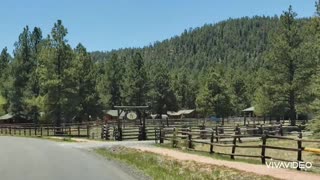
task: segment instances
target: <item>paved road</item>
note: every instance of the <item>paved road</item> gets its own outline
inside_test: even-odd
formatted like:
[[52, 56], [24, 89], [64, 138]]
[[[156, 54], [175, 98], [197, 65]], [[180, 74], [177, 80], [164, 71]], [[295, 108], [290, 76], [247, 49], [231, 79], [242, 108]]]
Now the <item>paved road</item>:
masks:
[[127, 173], [117, 164], [111, 161], [109, 161], [80, 148], [76, 148], [71, 146], [65, 146], [64, 144], [45, 140], [29, 138], [7, 137], [0, 137], [0, 179], [3, 180], [109, 180], [128, 180], [139, 179]]

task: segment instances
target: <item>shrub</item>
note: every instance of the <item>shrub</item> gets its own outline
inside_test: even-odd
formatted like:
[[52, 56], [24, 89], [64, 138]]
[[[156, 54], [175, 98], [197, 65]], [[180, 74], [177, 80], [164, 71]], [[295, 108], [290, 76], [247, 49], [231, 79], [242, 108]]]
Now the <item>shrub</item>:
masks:
[[317, 116], [316, 118], [311, 121], [310, 122], [307, 126], [307, 129], [311, 131], [312, 131], [313, 136], [317, 138], [320, 138], [320, 116]]

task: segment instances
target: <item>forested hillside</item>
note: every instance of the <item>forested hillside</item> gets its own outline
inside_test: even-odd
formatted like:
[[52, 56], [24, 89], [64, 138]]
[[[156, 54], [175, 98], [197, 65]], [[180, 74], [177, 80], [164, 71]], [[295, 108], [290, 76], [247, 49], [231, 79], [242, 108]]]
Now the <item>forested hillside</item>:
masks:
[[115, 50], [110, 52], [87, 52], [86, 48], [81, 44], [74, 48], [69, 45], [67, 39], [68, 30], [59, 20], [55, 23], [50, 34], [44, 38], [40, 28], [36, 26], [32, 31], [26, 26], [15, 44], [15, 48], [13, 58], [9, 55], [6, 48], [2, 50], [0, 58], [0, 76], [1, 80], [0, 113], [9, 113], [19, 116], [27, 117], [35, 122], [48, 121], [56, 123], [87, 120], [93, 118], [101, 117], [103, 110], [110, 109], [115, 105], [150, 105], [153, 113], [162, 114], [169, 110], [196, 108], [202, 116], [215, 115], [219, 117], [236, 116], [241, 115], [241, 110], [254, 105], [258, 115], [288, 116], [294, 125], [297, 114], [305, 114], [319, 110], [318, 96], [319, 76], [316, 70], [319, 64], [320, 18], [319, 13], [308, 19], [297, 19], [291, 7], [279, 17], [259, 17], [231, 19], [215, 24], [208, 24], [198, 28], [186, 30], [180, 35], [142, 48], [132, 48]]

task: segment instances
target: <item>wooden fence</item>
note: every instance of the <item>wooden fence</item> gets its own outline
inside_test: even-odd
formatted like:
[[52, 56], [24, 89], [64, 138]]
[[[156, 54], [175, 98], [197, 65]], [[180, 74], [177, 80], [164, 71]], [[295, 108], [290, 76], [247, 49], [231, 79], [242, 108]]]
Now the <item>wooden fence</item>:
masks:
[[30, 126], [32, 125], [24, 126], [18, 125], [4, 126], [0, 126], [0, 134], [5, 135], [9, 135], [30, 136], [58, 136], [79, 137], [90, 137], [90, 130], [91, 126], [88, 124], [81, 124], [76, 125], [73, 125], [61, 127], [49, 126]]
[[[157, 136], [156, 143], [160, 142], [161, 145], [165, 140], [169, 140], [172, 144], [172, 148], [176, 146], [178, 142], [183, 140], [187, 142], [187, 148], [194, 149], [194, 144], [198, 144], [209, 145], [208, 153], [213, 154], [218, 154], [223, 155], [230, 156], [231, 159], [235, 159], [236, 156], [243, 157], [252, 158], [256, 158], [261, 159], [261, 164], [266, 164], [266, 159], [270, 159], [279, 161], [292, 162], [303, 162], [302, 155], [302, 151], [308, 151], [308, 149], [302, 146], [304, 142], [320, 143], [320, 140], [302, 139], [303, 134], [301, 130], [302, 126], [298, 127], [299, 130], [297, 138], [283, 136], [283, 130], [291, 127], [278, 127], [277, 132], [265, 130], [269, 128], [259, 127], [261, 128], [249, 128], [241, 132], [234, 132], [233, 135], [229, 134], [219, 134], [223, 128], [217, 126], [216, 128], [200, 130], [194, 130], [191, 128], [163, 128], [157, 129]], [[297, 152], [297, 158], [294, 160], [283, 159], [274, 157], [266, 156], [266, 149], [272, 149], [286, 151]], [[267, 145], [267, 140], [269, 139], [287, 140], [291, 141], [296, 142], [297, 146], [296, 148], [286, 147], [282, 147]], [[261, 149], [261, 155], [237, 154], [236, 151], [238, 148]], [[237, 143], [237, 139], [240, 143], [244, 138], [257, 138], [258, 141], [261, 141], [261, 144], [257, 145], [242, 145]], [[215, 151], [213, 147], [227, 147], [231, 148], [231, 152], [229, 153]], [[244, 131], [250, 131], [251, 130], [256, 130], [257, 134], [248, 134]], [[320, 167], [320, 164], [314, 164], [313, 162], [312, 167]], [[207, 139], [208, 137], [211, 141], [203, 141], [203, 139]], [[320, 149], [314, 151], [320, 152]], [[299, 167], [296, 169], [300, 170]]]

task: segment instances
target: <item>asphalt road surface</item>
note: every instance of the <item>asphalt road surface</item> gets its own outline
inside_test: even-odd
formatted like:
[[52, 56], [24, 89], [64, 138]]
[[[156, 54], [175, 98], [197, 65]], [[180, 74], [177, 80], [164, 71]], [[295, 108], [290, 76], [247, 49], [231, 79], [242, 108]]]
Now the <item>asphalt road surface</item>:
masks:
[[105, 159], [83, 149], [75, 148], [71, 146], [64, 146], [60, 143], [45, 140], [29, 138], [7, 137], [2, 136], [0, 139], [0, 179], [3, 180], [110, 180], [126, 180], [139, 179], [129, 174], [125, 169], [124, 169], [114, 162]]

